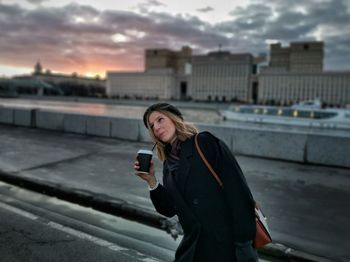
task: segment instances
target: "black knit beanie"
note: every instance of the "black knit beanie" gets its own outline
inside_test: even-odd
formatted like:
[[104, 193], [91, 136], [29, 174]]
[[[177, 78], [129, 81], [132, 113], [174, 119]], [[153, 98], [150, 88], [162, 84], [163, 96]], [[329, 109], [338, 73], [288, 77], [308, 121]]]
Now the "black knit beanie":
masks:
[[148, 107], [143, 116], [143, 120], [144, 124], [148, 130], [148, 118], [149, 116], [152, 112], [161, 110], [162, 111], [167, 111], [183, 119], [183, 117], [180, 111], [174, 106], [167, 103], [158, 103], [154, 104], [149, 107]]

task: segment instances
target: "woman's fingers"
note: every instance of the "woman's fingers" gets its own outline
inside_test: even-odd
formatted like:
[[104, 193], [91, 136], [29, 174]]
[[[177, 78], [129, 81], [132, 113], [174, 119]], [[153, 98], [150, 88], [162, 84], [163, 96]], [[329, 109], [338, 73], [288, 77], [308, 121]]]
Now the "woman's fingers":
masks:
[[140, 162], [136, 161], [134, 163], [134, 169], [137, 170], [140, 168], [139, 163]]
[[154, 164], [153, 160], [151, 160], [150, 165], [149, 174], [152, 176], [154, 176], [154, 172], [155, 168], [154, 169]]
[[135, 174], [144, 180], [148, 181], [152, 179], [154, 179], [154, 163], [152, 159], [150, 163], [150, 169], [148, 174], [138, 172], [140, 168], [139, 162], [137, 161], [134, 162], [134, 166]]
[[141, 173], [136, 172], [135, 175], [136, 175], [142, 179], [146, 181], [148, 181], [152, 178], [151, 177], [149, 174]]

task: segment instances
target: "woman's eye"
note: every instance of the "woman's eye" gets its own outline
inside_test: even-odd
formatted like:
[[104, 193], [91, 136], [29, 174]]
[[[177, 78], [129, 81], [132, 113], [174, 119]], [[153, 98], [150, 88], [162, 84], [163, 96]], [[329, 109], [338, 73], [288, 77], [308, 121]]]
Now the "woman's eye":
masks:
[[161, 122], [163, 119], [164, 118], [159, 118], [158, 122]]

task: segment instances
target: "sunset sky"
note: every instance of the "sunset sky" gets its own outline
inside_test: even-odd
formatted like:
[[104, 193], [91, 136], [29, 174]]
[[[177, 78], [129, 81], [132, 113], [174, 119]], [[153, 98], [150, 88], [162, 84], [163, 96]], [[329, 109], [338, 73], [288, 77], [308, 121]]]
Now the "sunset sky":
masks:
[[144, 65], [143, 54], [145, 48], [167, 48], [177, 50], [187, 44], [194, 49], [195, 55], [218, 49], [220, 43], [224, 49], [234, 53], [249, 52], [255, 55], [269, 52], [269, 44], [278, 41], [286, 45], [293, 41], [321, 40], [325, 42], [325, 70], [350, 70], [350, 0], [235, 0], [122, 0], [74, 0], [0, 0], [0, 77], [31, 73], [34, 65], [39, 59], [45, 70], [49, 69], [53, 72], [69, 73], [76, 72], [81, 75], [94, 76], [98, 74], [103, 77], [106, 71], [117, 70], [123, 71], [142, 70]]

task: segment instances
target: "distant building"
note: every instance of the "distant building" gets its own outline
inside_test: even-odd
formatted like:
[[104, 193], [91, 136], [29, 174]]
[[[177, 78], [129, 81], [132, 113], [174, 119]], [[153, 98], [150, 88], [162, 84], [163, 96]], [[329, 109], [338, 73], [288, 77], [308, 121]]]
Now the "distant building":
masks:
[[192, 49], [187, 46], [183, 46], [180, 51], [175, 51], [167, 49], [145, 49], [145, 70], [146, 72], [150, 70], [159, 69], [171, 68], [173, 71], [174, 82], [172, 87], [173, 89], [169, 98], [185, 100], [189, 98], [189, 84], [191, 71], [192, 53]]
[[19, 79], [24, 78], [26, 79], [31, 78], [45, 82], [57, 87], [61, 89], [65, 95], [91, 96], [105, 96], [105, 80], [101, 79], [98, 77], [93, 78], [78, 76], [75, 72], [70, 75], [66, 74], [51, 73], [50, 69], [43, 72], [43, 68], [39, 60], [34, 66], [34, 70], [32, 76], [20, 76], [15, 78]]
[[282, 47], [280, 43], [270, 45], [270, 55], [262, 54], [255, 57], [248, 53], [233, 54], [227, 51], [217, 51], [202, 55], [193, 55], [190, 47], [184, 47], [178, 51], [166, 49], [145, 49], [145, 72], [107, 72], [107, 96], [112, 97], [125, 97], [143, 99], [151, 98], [168, 99], [178, 99], [182, 100], [191, 99], [203, 101], [239, 101], [249, 103], [258, 103], [291, 104], [299, 101], [320, 98], [323, 103], [342, 106], [350, 103], [350, 85], [349, 72], [323, 72], [324, 42], [292, 42], [289, 47]]
[[192, 61], [191, 90], [191, 96], [196, 100], [234, 101], [249, 101], [251, 93], [250, 79], [253, 72], [253, 56], [250, 54], [232, 54], [226, 51], [210, 52], [206, 55], [201, 55], [193, 56]]
[[174, 96], [174, 91], [175, 79], [173, 69], [169, 68], [157, 69], [149, 70], [145, 72], [117, 72], [109, 71], [107, 72], [106, 91], [108, 97], [121, 98], [146, 99], [169, 99]]
[[60, 89], [53, 86], [43, 81], [29, 77], [27, 78], [14, 79], [4, 78], [0, 78], [0, 97], [16, 97], [20, 94], [24, 94], [45, 95], [62, 95], [62, 91]]
[[179, 51], [175, 51], [167, 49], [145, 49], [145, 71], [156, 69], [172, 68], [175, 74], [184, 75], [186, 74], [186, 65], [191, 63], [192, 55], [192, 50], [189, 46], [185, 46]]
[[107, 77], [106, 92], [108, 97], [123, 97], [143, 99], [151, 98], [168, 99], [188, 99], [188, 94], [189, 78], [191, 70], [192, 49], [185, 45], [180, 51], [175, 51], [168, 49], [146, 49], [144, 54], [145, 58], [145, 71], [139, 72], [123, 72], [107, 71]]
[[253, 68], [252, 66], [253, 58], [251, 54], [232, 54], [228, 52], [219, 51], [210, 53], [206, 55], [200, 55], [192, 56], [192, 50], [188, 47], [184, 47], [179, 51], [174, 51], [166, 49], [149, 49], [145, 51], [145, 72], [107, 72], [107, 87], [106, 92], [109, 97], [124, 97], [144, 99], [145, 98], [174, 99], [186, 100], [187, 99], [229, 101], [236, 100], [245, 101], [249, 100], [251, 90], [250, 85], [250, 78]]
[[281, 47], [280, 43], [270, 45], [270, 61], [269, 66], [264, 68], [258, 76], [258, 103], [274, 103], [286, 105], [295, 103], [299, 101], [319, 98], [324, 104], [343, 106], [350, 103], [350, 72], [323, 72], [323, 50], [324, 46], [323, 42], [294, 42], [288, 47]]
[[323, 42], [292, 42], [289, 47], [282, 47], [281, 43], [271, 44], [270, 47], [270, 69], [276, 72], [308, 73], [318, 73], [323, 71], [324, 46]]
[[350, 72], [321, 72], [319, 73], [264, 73], [259, 75], [259, 84], [258, 93], [259, 103], [276, 103], [285, 105], [289, 105], [300, 101], [318, 98], [324, 103], [330, 105], [345, 106], [346, 104], [350, 104]]
[[34, 69], [34, 73], [33, 71], [34, 75], [38, 75], [42, 74], [42, 67], [40, 61], [39, 61], [35, 64]]

